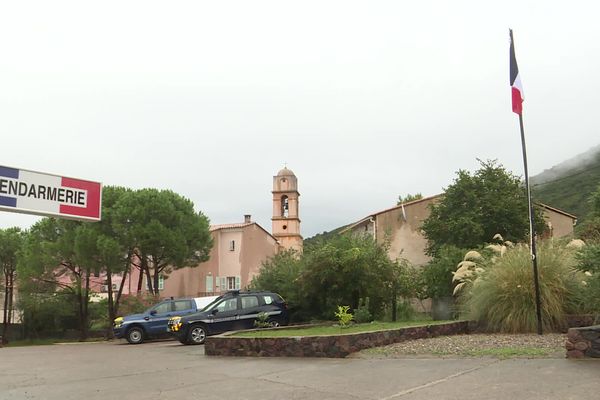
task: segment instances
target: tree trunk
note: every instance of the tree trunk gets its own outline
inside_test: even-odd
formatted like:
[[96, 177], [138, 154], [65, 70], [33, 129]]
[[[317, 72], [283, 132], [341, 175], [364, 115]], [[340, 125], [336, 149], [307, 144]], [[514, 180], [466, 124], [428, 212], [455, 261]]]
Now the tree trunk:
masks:
[[154, 284], [154, 295], [157, 296], [159, 295], [159, 270], [158, 266], [155, 265], [154, 270], [154, 274], [153, 278]]
[[121, 298], [125, 283], [128, 274], [128, 272], [131, 278], [131, 271], [130, 273], [131, 266], [129, 263], [131, 258], [129, 255], [127, 263], [128, 261], [128, 263], [125, 269], [124, 270], [122, 279], [119, 288], [116, 298], [114, 306], [114, 312], [116, 316], [118, 313]]
[[137, 259], [138, 257], [140, 263], [139, 268], [138, 266], [140, 272], [139, 273], [138, 280], [137, 293], [138, 295], [142, 293], [143, 279], [145, 272], [146, 274], [147, 262], [144, 254], [141, 254], [137, 253]]
[[8, 310], [9, 310], [8, 302], [10, 287], [9, 276], [7, 271], [4, 271], [5, 283], [4, 305], [3, 316], [3, 323], [2, 340], [0, 346], [9, 343], [7, 338], [9, 327], [9, 314]]
[[395, 290], [394, 293], [392, 295], [392, 321], [395, 322], [397, 321], [397, 295]]
[[85, 290], [83, 294], [83, 298], [84, 302], [83, 307], [84, 312], [83, 317], [83, 333], [82, 331], [83, 340], [86, 340], [89, 336], [89, 298], [90, 276], [90, 269], [86, 270], [85, 286]]
[[8, 297], [8, 307], [6, 307], [8, 310], [7, 314], [8, 318], [8, 324], [10, 325], [13, 321], [13, 314], [14, 292], [14, 285], [15, 275], [15, 271], [14, 269], [10, 271], [9, 277], [9, 281], [10, 285], [7, 287]]
[[146, 255], [143, 254], [141, 265], [142, 265], [143, 272], [145, 273], [148, 286], [148, 291], [153, 294], [154, 294], [153, 283], [152, 277], [151, 276], [147, 258]]
[[78, 307], [78, 325], [80, 340], [81, 341], [84, 339], [83, 334], [84, 317], [83, 300], [82, 293], [83, 289], [82, 287], [81, 270], [74, 268], [74, 272], [76, 271], [76, 282], [75, 294], [77, 299]]
[[116, 317], [115, 312], [113, 295], [112, 284], [112, 270], [108, 265], [106, 268], [107, 281], [106, 279], [107, 284], [107, 288], [108, 296], [107, 300], [108, 302], [108, 325], [106, 333], [107, 338], [112, 338], [112, 323]]

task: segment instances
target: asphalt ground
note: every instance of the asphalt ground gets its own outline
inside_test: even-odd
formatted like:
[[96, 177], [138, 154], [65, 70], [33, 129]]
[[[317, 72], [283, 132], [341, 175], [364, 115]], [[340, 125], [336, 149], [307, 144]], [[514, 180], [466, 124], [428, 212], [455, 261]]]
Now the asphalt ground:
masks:
[[442, 358], [365, 359], [275, 358], [230, 358], [205, 356], [203, 346], [185, 346], [173, 341], [148, 342], [141, 345], [129, 345], [122, 341], [7, 348], [0, 348], [0, 400], [38, 399], [50, 400], [89, 399], [117, 400], [138, 399], [366, 399], [508, 399], [512, 400], [557, 399], [600, 399], [600, 360], [569, 360], [562, 358], [540, 359]]

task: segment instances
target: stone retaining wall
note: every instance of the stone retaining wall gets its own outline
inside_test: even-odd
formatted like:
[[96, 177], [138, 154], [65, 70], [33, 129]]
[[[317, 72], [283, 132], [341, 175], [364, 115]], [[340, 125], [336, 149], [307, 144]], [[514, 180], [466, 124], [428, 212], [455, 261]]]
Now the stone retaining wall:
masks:
[[381, 346], [413, 339], [469, 333], [469, 321], [458, 321], [453, 323], [402, 328], [391, 330], [372, 332], [326, 336], [286, 337], [271, 338], [261, 337], [249, 338], [233, 336], [233, 333], [209, 337], [205, 341], [205, 354], [213, 356], [248, 356], [277, 357], [281, 356], [292, 357], [325, 357], [340, 358], [366, 348]]
[[569, 328], [567, 335], [567, 340], [565, 346], [567, 350], [567, 358], [580, 358], [587, 357], [600, 358], [600, 325], [596, 325], [594, 326], [576, 328]]

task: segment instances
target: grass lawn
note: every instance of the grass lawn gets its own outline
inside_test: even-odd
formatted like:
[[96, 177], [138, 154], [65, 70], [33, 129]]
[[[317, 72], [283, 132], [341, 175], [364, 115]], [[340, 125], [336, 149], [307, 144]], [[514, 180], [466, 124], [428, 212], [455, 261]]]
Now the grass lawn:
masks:
[[238, 337], [284, 337], [307, 336], [321, 336], [347, 334], [396, 329], [407, 327], [442, 324], [456, 321], [444, 321], [418, 320], [416, 321], [386, 322], [376, 322], [360, 324], [354, 324], [346, 328], [342, 328], [338, 326], [326, 326], [300, 327], [293, 329], [259, 330], [248, 332], [242, 332], [231, 335]]

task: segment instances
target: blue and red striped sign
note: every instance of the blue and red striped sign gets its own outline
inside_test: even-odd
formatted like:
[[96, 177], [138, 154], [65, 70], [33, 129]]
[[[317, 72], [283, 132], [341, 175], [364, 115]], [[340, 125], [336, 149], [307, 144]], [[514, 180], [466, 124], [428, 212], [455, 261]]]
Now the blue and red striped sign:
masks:
[[101, 203], [102, 187], [101, 183], [77, 179], [13, 168], [0, 166], [0, 210], [31, 214], [43, 215], [91, 221], [99, 221], [101, 217]]

